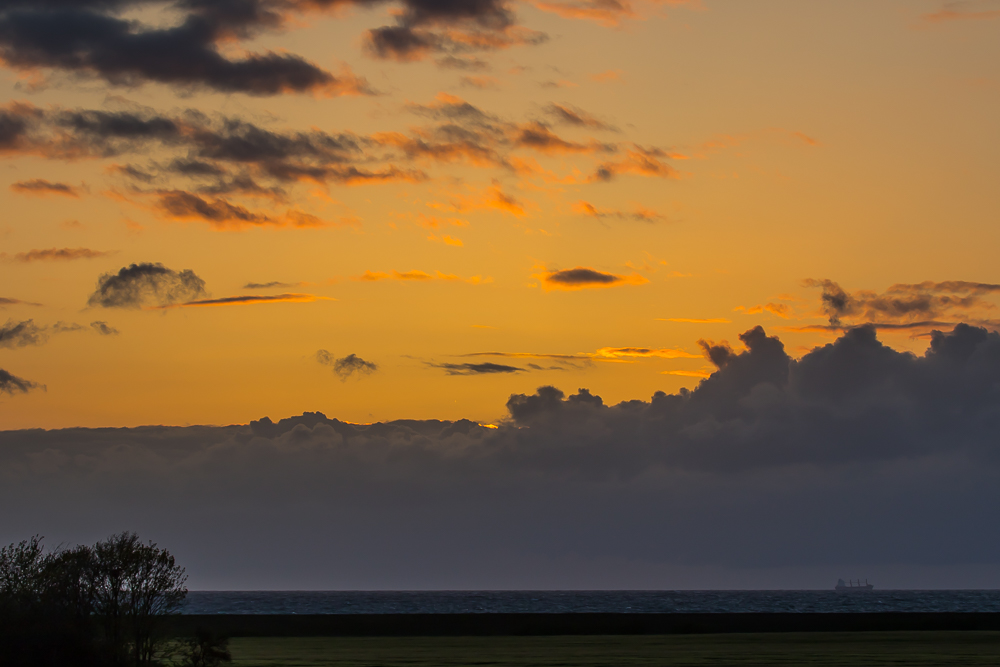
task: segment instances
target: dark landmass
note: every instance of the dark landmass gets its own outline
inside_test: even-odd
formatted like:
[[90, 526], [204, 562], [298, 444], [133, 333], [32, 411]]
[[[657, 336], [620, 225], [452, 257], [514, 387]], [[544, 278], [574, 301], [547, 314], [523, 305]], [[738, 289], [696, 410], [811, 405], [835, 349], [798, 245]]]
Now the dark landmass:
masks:
[[959, 631], [1000, 631], [1000, 613], [893, 612], [889, 613], [661, 613], [631, 614], [615, 613], [355, 614], [299, 615], [181, 615], [166, 619], [165, 630], [176, 636], [188, 636], [197, 628], [207, 628], [218, 634], [230, 637], [431, 637], [598, 635], [653, 635], [733, 633]]

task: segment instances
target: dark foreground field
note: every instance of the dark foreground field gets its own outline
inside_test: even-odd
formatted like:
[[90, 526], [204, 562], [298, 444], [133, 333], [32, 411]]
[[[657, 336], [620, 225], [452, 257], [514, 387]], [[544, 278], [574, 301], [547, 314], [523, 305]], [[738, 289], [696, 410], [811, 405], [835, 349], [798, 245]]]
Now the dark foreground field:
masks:
[[322, 666], [353, 667], [604, 667], [800, 665], [869, 667], [873, 666], [1000, 665], [1000, 632], [924, 632], [788, 633], [641, 636], [453, 637], [238, 637], [230, 643], [235, 667], [318, 667]]

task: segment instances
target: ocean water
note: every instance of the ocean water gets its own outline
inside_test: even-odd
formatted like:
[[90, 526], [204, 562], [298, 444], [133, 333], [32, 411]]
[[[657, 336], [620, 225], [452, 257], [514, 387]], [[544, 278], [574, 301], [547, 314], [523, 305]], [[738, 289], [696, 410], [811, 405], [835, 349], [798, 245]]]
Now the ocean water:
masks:
[[193, 614], [370, 614], [393, 613], [570, 613], [755, 612], [1000, 612], [1000, 590], [917, 591], [916, 590], [875, 590], [870, 592], [840, 593], [833, 591], [420, 591], [190, 591], [182, 613]]

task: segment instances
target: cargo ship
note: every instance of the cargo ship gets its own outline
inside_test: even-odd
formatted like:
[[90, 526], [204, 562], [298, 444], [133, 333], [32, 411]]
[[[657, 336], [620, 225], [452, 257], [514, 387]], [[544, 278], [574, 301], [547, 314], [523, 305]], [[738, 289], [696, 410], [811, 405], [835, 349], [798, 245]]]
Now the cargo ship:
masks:
[[839, 592], [860, 592], [873, 590], [873, 585], [868, 583], [866, 579], [863, 585], [859, 580], [850, 580], [846, 582], [842, 579], [838, 579], [837, 585], [835, 586], [835, 590]]

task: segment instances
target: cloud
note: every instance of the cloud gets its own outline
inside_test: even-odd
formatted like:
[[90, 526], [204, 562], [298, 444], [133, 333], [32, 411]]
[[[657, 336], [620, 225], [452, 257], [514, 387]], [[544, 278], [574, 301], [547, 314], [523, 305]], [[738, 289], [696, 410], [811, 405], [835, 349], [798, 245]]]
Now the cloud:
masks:
[[118, 335], [120, 331], [104, 321], [94, 321], [89, 324], [95, 331], [101, 335]]
[[500, 82], [496, 77], [488, 76], [463, 76], [460, 80], [462, 86], [476, 88], [482, 90], [500, 90]]
[[26, 252], [16, 253], [12, 260], [25, 263], [39, 261], [66, 261], [71, 260], [96, 258], [108, 256], [115, 254], [114, 251], [102, 251], [85, 248], [51, 248], [47, 249], [34, 249]]
[[205, 299], [163, 304], [154, 307], [158, 309], [165, 309], [195, 307], [207, 307], [262, 304], [271, 303], [309, 303], [321, 300], [333, 300], [333, 299], [305, 293], [284, 293], [275, 295], [241, 295], [209, 299]]
[[367, 361], [359, 357], [353, 353], [341, 358], [336, 358], [326, 350], [320, 349], [315, 355], [316, 360], [321, 364], [333, 367], [333, 372], [339, 376], [342, 381], [346, 381], [350, 376], [355, 374], [359, 377], [362, 375], [369, 375], [379, 369], [376, 363]]
[[33, 389], [40, 388], [44, 389], [44, 385], [40, 385], [34, 382], [18, 377], [3, 369], [0, 369], [0, 394], [4, 394], [13, 395], [19, 393], [26, 393]]
[[585, 111], [578, 108], [555, 104], [554, 103], [546, 107], [546, 112], [562, 123], [579, 127], [585, 127], [598, 130], [616, 132], [620, 132], [619, 128], [596, 118]]
[[629, 220], [643, 222], [655, 222], [666, 218], [667, 217], [652, 210], [641, 207], [636, 207], [633, 211], [629, 212], [613, 209], [600, 209], [588, 202], [581, 200], [572, 205], [571, 210], [576, 213], [602, 219], [610, 218], [624, 220]]
[[595, 82], [602, 83], [616, 81], [620, 80], [625, 71], [618, 69], [610, 69], [597, 73], [591, 74], [588, 78]]
[[206, 198], [184, 191], [173, 190], [159, 194], [155, 208], [166, 217], [177, 220], [192, 220], [205, 222], [218, 229], [231, 229], [236, 230], [266, 226], [304, 228], [324, 227], [333, 224], [322, 220], [316, 216], [296, 209], [289, 209], [285, 214], [277, 216], [259, 211], [252, 211], [241, 205], [235, 204], [221, 198]]
[[718, 323], [723, 324], [727, 324], [731, 322], [730, 320], [723, 318], [655, 318], [659, 321], [666, 321], [678, 323], [714, 324]]
[[148, 4], [143, 0], [97, 3], [35, 3], [24, 0], [13, 0], [0, 7], [0, 52], [7, 67], [30, 72], [41, 68], [61, 70], [79, 77], [97, 78], [116, 86], [134, 86], [151, 81], [187, 90], [198, 89], [263, 96], [290, 93], [310, 93], [323, 96], [370, 94], [367, 82], [345, 69], [338, 77], [297, 55], [286, 53], [250, 53], [241, 58], [229, 59], [218, 49], [224, 42], [251, 38], [262, 31], [278, 29], [284, 21], [280, 5], [305, 7], [308, 3], [253, 0], [236, 5], [205, 2], [169, 3], [172, 9], [182, 12], [179, 24], [157, 28], [118, 14]]
[[654, 348], [622, 347], [618, 348], [610, 347], [599, 348], [595, 355], [597, 357], [609, 358], [613, 359], [634, 357], [633, 358], [653, 357], [670, 359], [683, 358], [701, 358], [702, 355], [689, 353], [683, 350], [668, 348]]
[[808, 279], [803, 282], [804, 286], [821, 289], [821, 307], [831, 326], [837, 328], [869, 323], [881, 328], [899, 327], [906, 328], [926, 328], [930, 326], [944, 326], [978, 313], [983, 314], [994, 309], [994, 305], [983, 297], [1000, 293], [1000, 284], [983, 283], [964, 281], [923, 282], [914, 284], [894, 284], [881, 294], [870, 290], [846, 291], [837, 283], [828, 279]]
[[288, 283], [277, 281], [271, 281], [264, 283], [248, 282], [243, 287], [243, 289], [270, 289], [274, 288], [279, 289], [287, 289], [287, 288], [300, 286], [304, 283]]
[[600, 164], [590, 181], [609, 181], [619, 174], [633, 174], [651, 177], [670, 178], [678, 178], [678, 173], [674, 168], [664, 163], [663, 159], [671, 158], [678, 159], [684, 156], [672, 154], [657, 148], [646, 148], [635, 146], [630, 150], [626, 150], [624, 159], [614, 161], [607, 161]]
[[[235, 193], [276, 196], [284, 185], [305, 182], [352, 185], [401, 181], [418, 181], [426, 177], [423, 173], [399, 168], [370, 153], [379, 146], [374, 140], [347, 132], [332, 134], [320, 130], [276, 132], [236, 117], [210, 117], [192, 109], [173, 115], [133, 109], [116, 111], [51, 107], [43, 109], [26, 103], [12, 102], [0, 108], [0, 154], [36, 155], [52, 159], [112, 158], [128, 155], [143, 155], [155, 151], [173, 154], [173, 159], [140, 167], [133, 165], [117, 165], [116, 173], [144, 186], [169, 177], [189, 178], [206, 195]], [[208, 219], [239, 218], [240, 211], [224, 211], [221, 202], [190, 193], [202, 203], [181, 195], [170, 197], [172, 189], [154, 191], [188, 215], [202, 207]]]
[[564, 18], [588, 20], [610, 27], [618, 26], [623, 19], [636, 17], [630, 3], [619, 0], [574, 0], [558, 2], [550, 2], [535, 0], [533, 3], [535, 7], [543, 11], [554, 13]]
[[[974, 21], [989, 20], [1000, 18], [1000, 10], [992, 9], [985, 9], [987, 3], [964, 1], [947, 2], [942, 8], [936, 12], [923, 14], [921, 18], [927, 24], [938, 24], [956, 21]], [[978, 11], [976, 7], [985, 7]]]
[[484, 278], [479, 275], [463, 278], [453, 274], [447, 274], [437, 270], [433, 274], [418, 270], [414, 270], [403, 272], [396, 271], [386, 272], [368, 271], [353, 278], [358, 281], [373, 282], [387, 280], [407, 282], [427, 282], [431, 281], [464, 282], [471, 284], [478, 284], [492, 282], [492, 278], [488, 277]]
[[786, 304], [771, 302], [765, 304], [749, 307], [739, 306], [733, 309], [736, 312], [741, 312], [745, 314], [760, 314], [767, 312], [785, 319], [792, 317], [793, 313], [792, 308]]
[[547, 289], [572, 290], [588, 288], [614, 287], [624, 285], [637, 285], [649, 282], [646, 278], [636, 273], [627, 276], [608, 273], [585, 267], [577, 267], [572, 269], [548, 271], [533, 276], [541, 281], [543, 288]]
[[710, 372], [702, 370], [668, 370], [662, 372], [662, 374], [686, 377], [707, 378], [711, 376]]
[[18, 193], [40, 196], [56, 195], [74, 198], [79, 198], [79, 192], [77, 188], [63, 183], [54, 183], [41, 179], [33, 179], [26, 181], [20, 181], [13, 183], [10, 187], [11, 190]]
[[444, 370], [449, 375], [473, 375], [506, 374], [524, 372], [524, 369], [519, 367], [489, 362], [482, 363], [429, 363], [430, 366]]
[[149, 305], [166, 306], [189, 301], [205, 294], [205, 282], [191, 270], [174, 271], [159, 263], [139, 263], [124, 267], [116, 273], [106, 273], [99, 277], [94, 293], [89, 297], [88, 305], [109, 308], [139, 308]]
[[36, 325], [32, 319], [21, 321], [8, 320], [0, 329], [0, 347], [12, 348], [43, 344], [48, 338], [47, 327]]
[[0, 308], [2, 308], [11, 305], [20, 305], [37, 306], [41, 306], [42, 304], [33, 302], [29, 302], [14, 298], [6, 297], [0, 297]]
[[545, 387], [509, 397], [506, 418], [489, 429], [472, 420], [404, 420], [355, 425], [313, 412], [282, 420], [260, 419], [245, 425], [0, 431], [0, 544], [40, 532], [53, 542], [86, 543], [126, 526], [182, 555], [194, 590], [534, 589], [831, 588], [839, 572], [861, 571], [885, 588], [997, 588], [1000, 536], [991, 529], [1000, 496], [996, 386], [1000, 385], [1000, 335], [965, 325], [934, 334], [924, 354], [901, 353], [883, 345], [869, 326], [853, 330], [796, 360], [760, 328], [743, 333], [744, 350], [735, 350], [695, 388], [612, 404], [593, 392]]

